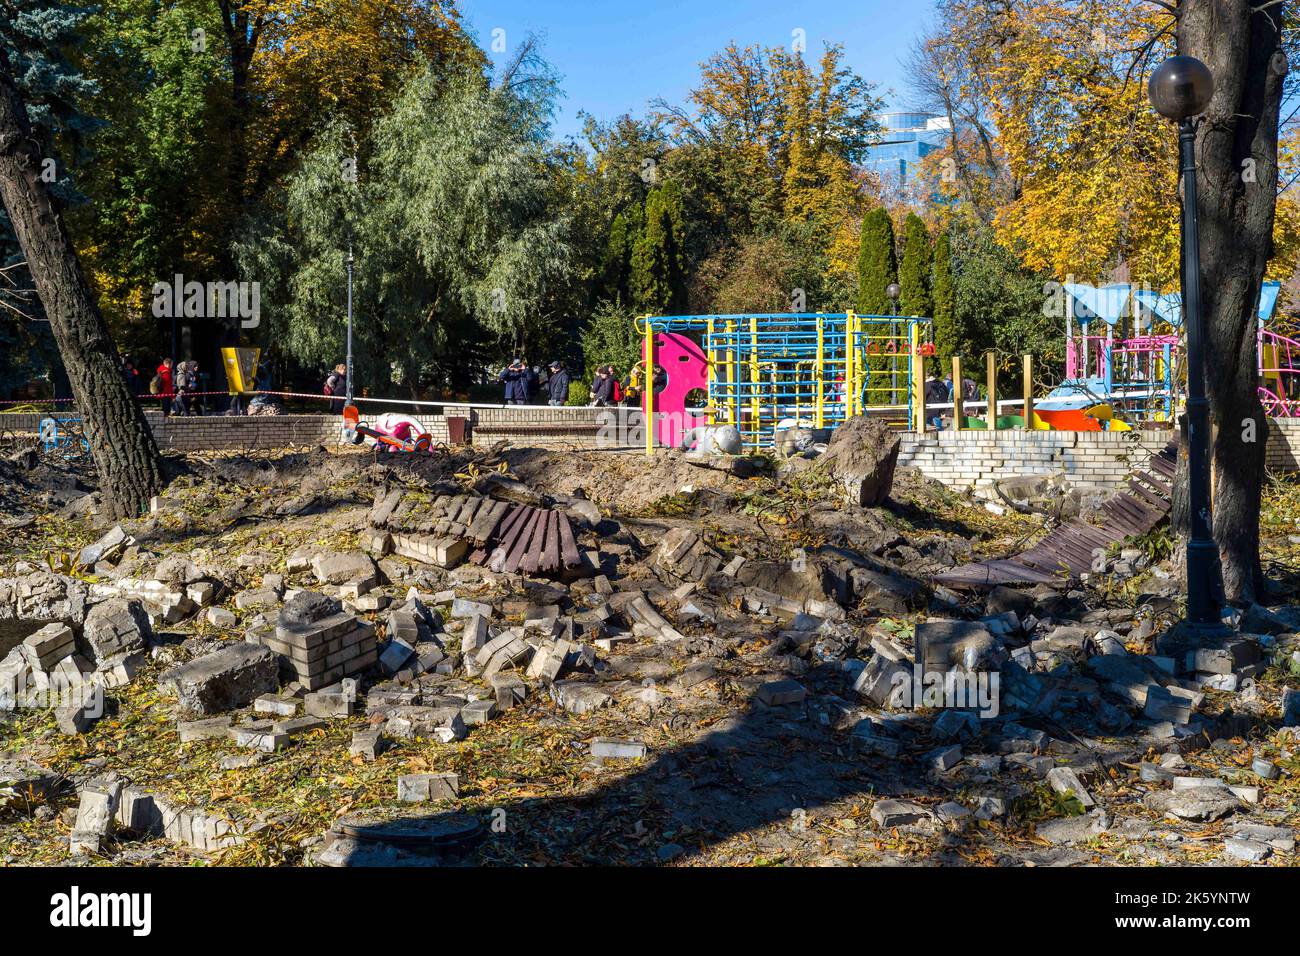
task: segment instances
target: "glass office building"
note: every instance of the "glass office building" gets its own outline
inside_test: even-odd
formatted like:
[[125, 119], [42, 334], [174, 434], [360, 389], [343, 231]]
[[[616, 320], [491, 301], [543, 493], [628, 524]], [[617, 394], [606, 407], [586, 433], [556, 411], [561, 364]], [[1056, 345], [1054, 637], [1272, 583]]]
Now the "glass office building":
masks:
[[870, 147], [864, 166], [879, 176], [883, 183], [904, 187], [908, 186], [913, 178], [913, 167], [929, 154], [946, 145], [950, 126], [946, 118], [927, 113], [898, 111], [881, 115], [882, 130], [880, 143]]

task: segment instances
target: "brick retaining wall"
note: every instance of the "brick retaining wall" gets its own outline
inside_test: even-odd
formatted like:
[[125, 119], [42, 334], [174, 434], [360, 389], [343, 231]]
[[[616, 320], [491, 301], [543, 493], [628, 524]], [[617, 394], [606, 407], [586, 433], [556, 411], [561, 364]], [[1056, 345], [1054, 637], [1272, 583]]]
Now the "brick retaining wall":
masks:
[[910, 433], [904, 435], [898, 464], [914, 467], [929, 477], [955, 487], [981, 486], [1016, 475], [1050, 475], [1064, 473], [1074, 485], [1087, 489], [1107, 489], [1120, 485], [1133, 468], [1138, 467], [1170, 440], [1169, 431], [1115, 432], [999, 431], [929, 432], [922, 438]]

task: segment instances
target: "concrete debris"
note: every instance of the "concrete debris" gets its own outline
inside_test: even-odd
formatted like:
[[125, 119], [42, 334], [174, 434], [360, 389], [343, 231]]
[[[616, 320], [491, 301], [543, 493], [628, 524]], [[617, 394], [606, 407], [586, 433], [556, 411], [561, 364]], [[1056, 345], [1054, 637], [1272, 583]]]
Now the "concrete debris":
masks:
[[182, 710], [203, 714], [213, 714], [248, 706], [259, 696], [277, 691], [279, 687], [279, 666], [275, 655], [270, 649], [246, 644], [227, 646], [165, 672], [159, 679], [159, 691], [176, 697]]

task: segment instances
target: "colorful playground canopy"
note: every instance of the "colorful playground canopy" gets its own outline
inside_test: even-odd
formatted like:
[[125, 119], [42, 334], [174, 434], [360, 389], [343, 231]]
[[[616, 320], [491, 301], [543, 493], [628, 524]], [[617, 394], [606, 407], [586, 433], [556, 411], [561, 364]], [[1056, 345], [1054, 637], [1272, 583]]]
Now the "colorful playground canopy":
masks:
[[[1066, 283], [1063, 287], [1074, 302], [1074, 316], [1083, 321], [1100, 319], [1112, 326], [1128, 312], [1128, 300], [1131, 294], [1141, 307], [1155, 317], [1175, 327], [1181, 326], [1182, 316], [1181, 294], [1177, 293], [1158, 293], [1151, 290], [1135, 288], [1126, 282], [1097, 287], [1078, 283]], [[1280, 282], [1270, 281], [1263, 283], [1258, 308], [1259, 322], [1261, 326], [1267, 323], [1275, 311], [1280, 290]]]

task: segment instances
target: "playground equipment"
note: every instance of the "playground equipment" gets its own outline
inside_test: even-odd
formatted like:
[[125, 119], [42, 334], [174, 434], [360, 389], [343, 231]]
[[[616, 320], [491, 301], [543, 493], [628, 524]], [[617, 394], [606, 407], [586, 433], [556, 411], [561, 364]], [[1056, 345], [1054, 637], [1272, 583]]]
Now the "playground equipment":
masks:
[[362, 424], [357, 406], [349, 405], [343, 409], [344, 440], [353, 444], [361, 444], [366, 437], [372, 439], [379, 450], [410, 453], [431, 451], [433, 443], [431, 435], [422, 431], [423, 425], [417, 419], [397, 413], [386, 413], [378, 417], [372, 425]]
[[1258, 354], [1260, 380], [1259, 395], [1266, 415], [1270, 417], [1289, 417], [1300, 418], [1300, 341], [1260, 327], [1259, 333]]
[[[1176, 293], [1162, 294], [1120, 283], [1097, 288], [1069, 282], [1063, 286], [1066, 293], [1066, 379], [1036, 406], [1044, 420], [1057, 427], [1078, 427], [1077, 417], [1090, 405], [1108, 405], [1116, 413], [1134, 419], [1171, 421], [1181, 401], [1181, 296]], [[1300, 343], [1267, 327], [1275, 311], [1281, 286], [1276, 281], [1262, 284], [1258, 309], [1257, 363], [1260, 378], [1259, 395], [1266, 414], [1272, 417], [1300, 417]], [[1117, 338], [1116, 330], [1126, 318], [1136, 334]], [[1093, 332], [1103, 322], [1104, 335]], [[1155, 332], [1160, 325], [1169, 331]]]
[[75, 458], [90, 452], [88, 439], [84, 436], [82, 418], [72, 416], [50, 416], [41, 419], [38, 426], [38, 435], [43, 451], [46, 455], [68, 458]]
[[687, 430], [703, 424], [733, 424], [738, 430], [747, 449], [772, 446], [778, 426], [786, 424], [829, 429], [868, 409], [905, 423], [910, 423], [922, 356], [934, 354], [929, 340], [929, 318], [865, 315], [850, 313], [806, 313], [646, 316], [636, 319], [636, 330], [643, 340], [642, 358], [647, 368], [662, 367], [667, 380], [658, 390], [646, 389], [642, 400], [646, 418], [655, 425], [645, 433], [646, 454], [652, 454], [655, 443], [676, 447]]

